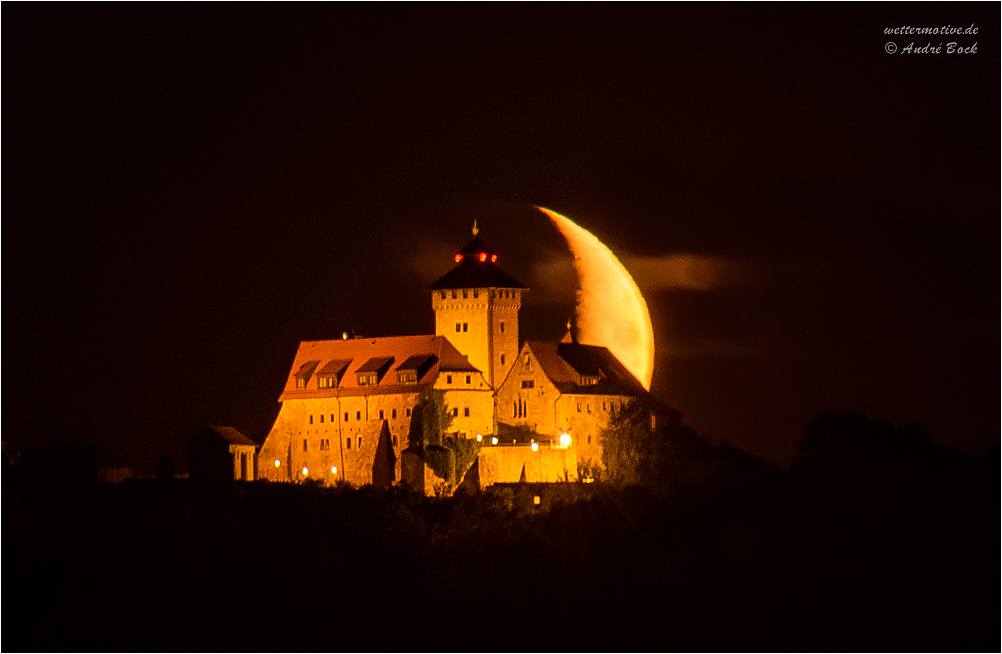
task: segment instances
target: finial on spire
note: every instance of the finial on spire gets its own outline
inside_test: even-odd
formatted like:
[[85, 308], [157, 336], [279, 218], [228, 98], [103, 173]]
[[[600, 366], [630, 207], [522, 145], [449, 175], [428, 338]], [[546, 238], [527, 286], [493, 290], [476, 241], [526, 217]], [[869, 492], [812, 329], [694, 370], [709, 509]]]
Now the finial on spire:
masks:
[[479, 230], [477, 226], [477, 222], [475, 218], [474, 223], [472, 230], [472, 234], [476, 237], [479, 231]]
[[573, 334], [572, 327], [572, 321], [568, 318], [567, 327], [567, 332], [561, 340], [560, 343], [576, 343], [576, 339]]

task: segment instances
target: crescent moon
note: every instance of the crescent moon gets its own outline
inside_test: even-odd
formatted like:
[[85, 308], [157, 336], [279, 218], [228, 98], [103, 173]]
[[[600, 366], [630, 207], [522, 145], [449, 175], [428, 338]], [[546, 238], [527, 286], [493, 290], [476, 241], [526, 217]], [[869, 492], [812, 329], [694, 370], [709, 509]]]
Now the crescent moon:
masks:
[[542, 207], [536, 207], [550, 218], [567, 241], [574, 256], [574, 266], [578, 276], [580, 291], [578, 295], [576, 310], [579, 342], [606, 346], [641, 383], [649, 391], [652, 377], [654, 361], [654, 344], [653, 329], [647, 304], [632, 277], [615, 255], [598, 238], [563, 215]]

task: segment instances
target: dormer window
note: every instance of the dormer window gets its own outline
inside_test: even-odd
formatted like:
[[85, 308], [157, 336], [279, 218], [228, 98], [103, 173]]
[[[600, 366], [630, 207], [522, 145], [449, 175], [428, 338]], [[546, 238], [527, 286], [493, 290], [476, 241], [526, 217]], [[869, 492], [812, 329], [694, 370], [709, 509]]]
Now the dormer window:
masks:
[[296, 389], [305, 389], [317, 366], [320, 362], [319, 360], [305, 361], [294, 374], [295, 380]]
[[398, 367], [396, 371], [398, 384], [416, 384], [421, 377], [438, 361], [436, 355], [414, 355], [403, 361]]
[[342, 377], [351, 362], [351, 359], [337, 359], [328, 361], [316, 371], [317, 381], [317, 388], [322, 389], [332, 389], [337, 388]]
[[588, 386], [589, 385], [594, 385], [598, 384], [600, 380], [600, 376], [582, 376], [581, 378], [580, 385]]
[[389, 369], [393, 361], [393, 357], [372, 357], [356, 370], [357, 382], [359, 386], [368, 386], [377, 385], [385, 374]]

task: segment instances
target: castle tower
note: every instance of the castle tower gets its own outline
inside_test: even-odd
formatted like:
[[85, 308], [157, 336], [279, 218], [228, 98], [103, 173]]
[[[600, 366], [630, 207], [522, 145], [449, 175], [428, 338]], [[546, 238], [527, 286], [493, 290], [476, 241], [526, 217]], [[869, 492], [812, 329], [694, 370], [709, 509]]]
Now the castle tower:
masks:
[[432, 292], [432, 304], [436, 318], [435, 334], [444, 336], [481, 371], [489, 384], [496, 389], [503, 381], [519, 352], [518, 317], [522, 292], [528, 289], [497, 266], [498, 254], [478, 236], [478, 230], [474, 222], [473, 234], [474, 238], [455, 255], [455, 267], [429, 287]]

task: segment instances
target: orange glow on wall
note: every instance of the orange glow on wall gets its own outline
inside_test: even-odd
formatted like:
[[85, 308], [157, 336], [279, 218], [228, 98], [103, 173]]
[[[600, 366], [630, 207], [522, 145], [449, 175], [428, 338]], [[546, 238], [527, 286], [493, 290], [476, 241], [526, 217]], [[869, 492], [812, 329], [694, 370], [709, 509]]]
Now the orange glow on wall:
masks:
[[463, 255], [461, 254], [456, 254], [455, 257], [455, 262], [457, 263], [461, 263], [463, 258]]
[[654, 355], [654, 343], [653, 330], [647, 304], [632, 277], [616, 256], [592, 234], [564, 216], [542, 207], [536, 207], [550, 218], [567, 241], [574, 256], [574, 264], [580, 288], [576, 310], [577, 317], [578, 339], [581, 343], [606, 346], [649, 391], [653, 371]]
[[480, 252], [479, 257], [480, 262], [486, 262], [487, 256], [487, 254], [485, 253], [481, 253]]
[[494, 263], [497, 261], [497, 255], [495, 254], [491, 256], [491, 262]]

